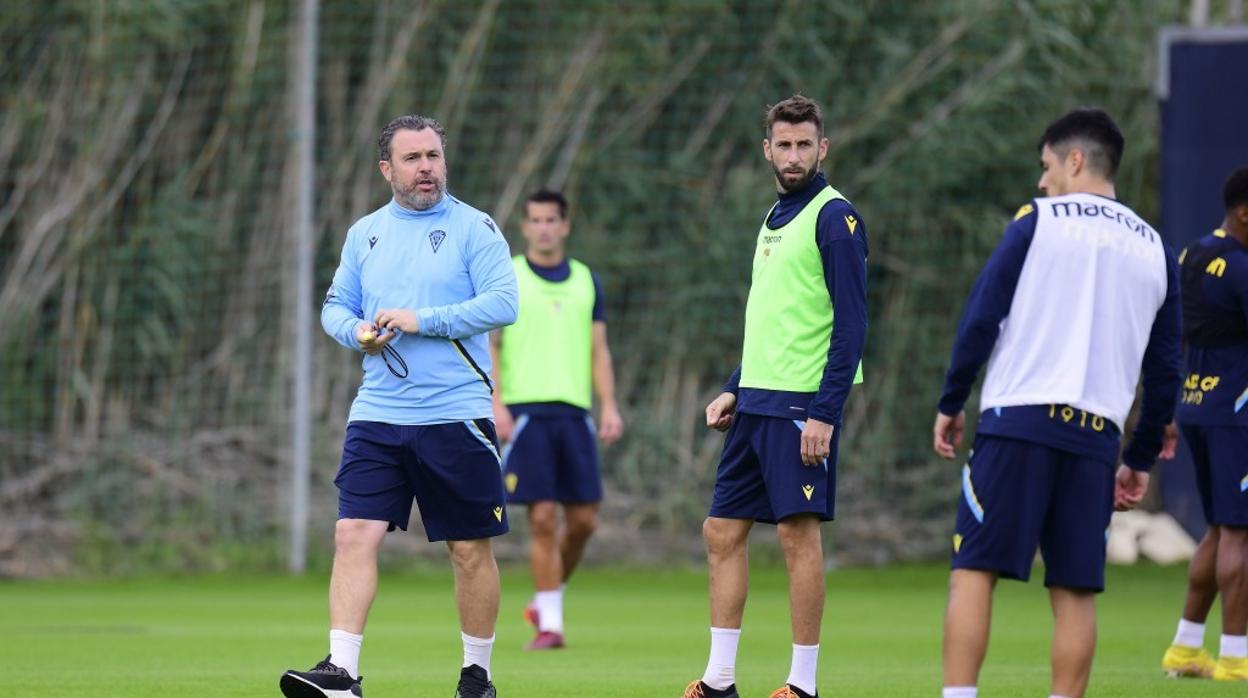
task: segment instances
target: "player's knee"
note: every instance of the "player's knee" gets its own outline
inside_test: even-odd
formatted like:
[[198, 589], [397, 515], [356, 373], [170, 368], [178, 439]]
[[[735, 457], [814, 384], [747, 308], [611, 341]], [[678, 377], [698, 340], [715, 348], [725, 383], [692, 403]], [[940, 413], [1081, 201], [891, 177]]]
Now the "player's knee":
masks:
[[385, 534], [385, 527], [378, 527], [377, 522], [355, 519], [339, 519], [335, 527], [335, 551], [338, 556], [351, 556], [375, 552]]
[[492, 550], [488, 540], [454, 541], [448, 543], [452, 563], [457, 570], [470, 575], [474, 574], [492, 562]]
[[534, 538], [554, 540], [558, 533], [559, 523], [556, 509], [553, 503], [544, 502], [531, 505], [529, 512], [530, 533]]
[[703, 535], [709, 554], [713, 556], [729, 555], [737, 551], [744, 545], [745, 536], [741, 535], [739, 528], [731, 522], [709, 516], [704, 522], [703, 529]]
[[588, 539], [597, 530], [598, 524], [597, 512], [589, 511], [587, 512], [578, 512], [572, 515], [568, 516], [567, 523], [568, 534], [569, 538]]
[[802, 516], [782, 520], [777, 526], [780, 543], [786, 554], [792, 554], [815, 550], [821, 550], [821, 541], [819, 523], [818, 518]]

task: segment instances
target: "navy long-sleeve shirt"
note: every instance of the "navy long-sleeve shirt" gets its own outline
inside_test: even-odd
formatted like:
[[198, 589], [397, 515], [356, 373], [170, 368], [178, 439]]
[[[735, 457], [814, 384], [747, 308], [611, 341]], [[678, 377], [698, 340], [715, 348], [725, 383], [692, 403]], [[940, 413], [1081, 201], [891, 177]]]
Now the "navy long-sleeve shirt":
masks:
[[[829, 424], [841, 425], [845, 403], [864, 349], [868, 322], [866, 300], [867, 285], [866, 260], [868, 253], [867, 225], [851, 204], [841, 198], [826, 203], [819, 213], [816, 225], [816, 240], [822, 258], [825, 282], [835, 315], [826, 366], [817, 393], [802, 393], [739, 387], [740, 367], [735, 370], [723, 389], [738, 396], [737, 412], [789, 418], [810, 417]], [[806, 187], [794, 192], [782, 192], [765, 225], [775, 231], [791, 222], [828, 183], [823, 173], [818, 173]]]

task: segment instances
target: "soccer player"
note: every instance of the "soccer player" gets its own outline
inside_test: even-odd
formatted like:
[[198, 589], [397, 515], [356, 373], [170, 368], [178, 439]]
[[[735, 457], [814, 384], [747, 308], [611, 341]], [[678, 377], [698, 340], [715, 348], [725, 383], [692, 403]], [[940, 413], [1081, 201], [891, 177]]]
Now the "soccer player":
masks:
[[[1125, 142], [1115, 123], [1100, 109], [1077, 109], [1052, 122], [1040, 139], [1040, 197], [1020, 209], [974, 285], [958, 329], [934, 427], [934, 450], [952, 460], [963, 438], [965, 403], [982, 364], [989, 364], [980, 399], [981, 414], [968, 466], [963, 466], [944, 637], [944, 698], [970, 698], [977, 695], [976, 685], [988, 643], [992, 594], [999, 577], [1027, 581], [1038, 545], [1043, 556], [1054, 619], [1051, 696], [1080, 698], [1086, 689], [1095, 647], [1095, 598], [1104, 586], [1106, 532], [1112, 511], [1136, 506], [1147, 490], [1148, 472], [1162, 446], [1164, 429], [1173, 416], [1179, 381], [1180, 310], [1177, 265], [1156, 231], [1116, 197], [1114, 180]], [[1120, 436], [1143, 371], [1144, 392], [1140, 418], [1115, 474]]]
[[711, 649], [704, 676], [688, 685], [683, 698], [736, 698], [735, 662], [748, 586], [747, 539], [754, 522], [776, 524], [788, 571], [793, 640], [791, 670], [785, 683], [771, 698], [810, 698], [817, 695], [816, 673], [825, 590], [820, 522], [833, 520], [837, 450], [844, 403], [852, 385], [862, 381], [860, 362], [866, 335], [866, 224], [851, 204], [831, 186], [819, 168], [828, 151], [819, 104], [798, 94], [771, 107], [766, 114], [762, 153], [773, 169], [778, 199], [766, 215], [758, 233], [746, 310], [742, 363], [706, 411], [707, 426], [727, 432], [712, 502], [703, 530], [708, 553], [711, 617]]
[[[525, 254], [513, 257], [522, 306], [516, 323], [493, 334], [491, 349], [499, 390], [494, 391], [494, 415], [500, 439], [504, 442], [505, 481], [510, 502], [527, 504], [531, 538], [530, 558], [536, 594], [525, 615], [538, 631], [527, 650], [556, 649], [564, 646], [563, 592], [597, 524], [597, 512], [602, 490], [591, 409], [591, 383], [600, 401], [599, 438], [609, 444], [621, 437], [623, 426], [614, 395], [614, 378], [607, 336], [603, 293], [597, 275], [579, 261], [566, 257], [564, 246], [570, 231], [566, 199], [558, 192], [541, 190], [527, 198], [522, 229], [526, 244]], [[558, 507], [563, 506], [564, 527], [561, 532]]]
[[[1186, 601], [1174, 640], [1162, 659], [1163, 669], [1170, 676], [1212, 677], [1219, 680], [1248, 680], [1248, 549], [1248, 411], [1248, 166], [1231, 174], [1224, 187], [1225, 216], [1221, 227], [1188, 247], [1180, 257], [1183, 289], [1183, 324], [1187, 353], [1186, 377], [1177, 416], [1192, 455], [1208, 529], [1191, 562]], [[1203, 648], [1205, 622], [1217, 593], [1222, 594], [1222, 631], [1219, 660], [1215, 663]]]
[[364, 381], [351, 407], [338, 475], [339, 507], [329, 599], [330, 613], [329, 656], [309, 671], [286, 671], [279, 684], [287, 698], [362, 697], [359, 656], [367, 615], [377, 589], [377, 551], [387, 531], [407, 527], [415, 497], [429, 541], [447, 541], [453, 568], [464, 655], [456, 698], [495, 698], [489, 666], [499, 601], [499, 575], [489, 538], [508, 532], [500, 455], [491, 419], [488, 332], [515, 321], [518, 305], [517, 287], [506, 241], [490, 217], [447, 193], [444, 130], [435, 119], [410, 114], [390, 121], [379, 137], [380, 170], [393, 192], [393, 200], [351, 226], [320, 317], [325, 331], [347, 348], [363, 352]]

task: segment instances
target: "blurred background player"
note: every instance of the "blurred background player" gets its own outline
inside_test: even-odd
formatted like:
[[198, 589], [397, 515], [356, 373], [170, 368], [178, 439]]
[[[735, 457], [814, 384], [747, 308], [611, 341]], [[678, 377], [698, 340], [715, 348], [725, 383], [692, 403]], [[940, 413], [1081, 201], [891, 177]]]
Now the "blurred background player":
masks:
[[393, 200], [351, 226], [320, 317], [325, 331], [346, 348], [364, 352], [364, 380], [351, 407], [338, 474], [339, 507], [330, 590], [330, 656], [308, 671], [286, 671], [279, 683], [287, 698], [362, 696], [358, 659], [369, 610], [377, 592], [377, 552], [388, 530], [407, 529], [414, 497], [430, 542], [446, 540], [453, 566], [464, 656], [456, 698], [495, 698], [489, 667], [499, 600], [499, 575], [489, 538], [508, 532], [500, 454], [492, 426], [487, 333], [515, 320], [518, 302], [515, 278], [504, 237], [486, 214], [448, 195], [443, 126], [426, 116], [402, 116], [388, 123], [379, 139], [380, 171], [392, 188]]
[[825, 589], [820, 523], [834, 518], [836, 459], [844, 403], [853, 384], [862, 382], [861, 361], [867, 330], [866, 293], [867, 226], [852, 205], [830, 185], [819, 168], [830, 145], [823, 133], [821, 108], [814, 101], [796, 94], [767, 110], [763, 154], [772, 167], [778, 198], [758, 231], [746, 315], [741, 365], [706, 411], [708, 427], [728, 431], [717, 473], [712, 504], [703, 528], [710, 576], [711, 648], [705, 675], [685, 688], [684, 698], [736, 697], [735, 663], [748, 587], [747, 537], [755, 521], [776, 524], [788, 571], [793, 642], [791, 668], [786, 682], [771, 698], [807, 698], [817, 695], [816, 674]]
[[[1208, 677], [1223, 680], [1248, 680], [1248, 519], [1248, 166], [1232, 173], [1224, 187], [1225, 218], [1220, 228], [1189, 246], [1180, 258], [1183, 289], [1183, 332], [1187, 350], [1186, 376], [1177, 417], [1192, 455], [1208, 529], [1190, 564], [1187, 597], [1174, 641], [1163, 657], [1163, 669], [1169, 676]], [[1219, 658], [1216, 664], [1203, 648], [1206, 618], [1218, 593], [1222, 595], [1222, 633]]]
[[[563, 593], [597, 524], [597, 510], [603, 495], [594, 425], [590, 412], [594, 388], [601, 404], [597, 436], [608, 445], [622, 435], [623, 425], [615, 398], [613, 369], [607, 336], [604, 295], [598, 277], [584, 263], [566, 256], [564, 247], [570, 231], [566, 199], [559, 192], [540, 190], [526, 200], [522, 229], [526, 244], [525, 253], [512, 258], [521, 297], [517, 323], [491, 335], [497, 384], [502, 388], [493, 395], [493, 409], [500, 439], [506, 444], [504, 452], [505, 481], [510, 502], [528, 504], [531, 544], [530, 556], [536, 594], [525, 615], [538, 632], [526, 648], [536, 650], [564, 647]], [[558, 508], [563, 510], [562, 529]]]
[[[1020, 209], [974, 285], [958, 330], [934, 428], [934, 450], [952, 460], [963, 438], [965, 403], [981, 366], [989, 361], [980, 401], [981, 415], [968, 465], [963, 467], [944, 638], [944, 698], [973, 698], [987, 647], [993, 590], [998, 577], [1027, 581], [1037, 547], [1042, 551], [1055, 621], [1052, 651], [1052, 696], [1080, 698], [1086, 689], [1095, 647], [1095, 597], [1104, 587], [1106, 532], [1113, 509], [1134, 507], [1147, 490], [1148, 472], [1162, 446], [1165, 426], [1172, 420], [1179, 382], [1180, 311], [1177, 264], [1157, 232], [1115, 197], [1114, 180], [1125, 142], [1117, 126], [1103, 110], [1077, 109], [1048, 126], [1040, 141], [1042, 174], [1037, 186], [1045, 195]], [[1121, 430], [1134, 400], [1142, 364], [1144, 392], [1140, 419], [1115, 476]]]

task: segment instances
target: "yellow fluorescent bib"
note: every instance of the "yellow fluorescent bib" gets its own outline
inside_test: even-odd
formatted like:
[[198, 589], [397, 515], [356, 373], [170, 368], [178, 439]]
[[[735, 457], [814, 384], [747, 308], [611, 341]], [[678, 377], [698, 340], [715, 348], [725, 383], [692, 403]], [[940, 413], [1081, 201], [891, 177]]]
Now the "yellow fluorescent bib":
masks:
[[502, 397], [509, 404], [540, 402], [563, 402], [589, 410], [592, 403], [592, 317], [595, 298], [595, 288], [589, 268], [578, 261], [569, 259], [571, 271], [569, 278], [561, 282], [547, 281], [534, 272], [522, 254], [512, 258], [518, 284], [519, 307], [517, 322], [502, 329], [501, 368]]
[[[752, 281], [747, 303], [740, 387], [809, 393], [818, 391], [826, 365], [834, 319], [834, 311], [826, 285], [816, 232], [818, 214], [827, 202], [845, 198], [833, 188], [826, 187], [789, 223], [776, 230], [770, 230], [764, 221], [759, 233], [753, 262]], [[864, 380], [860, 361], [853, 381], [856, 385]]]

